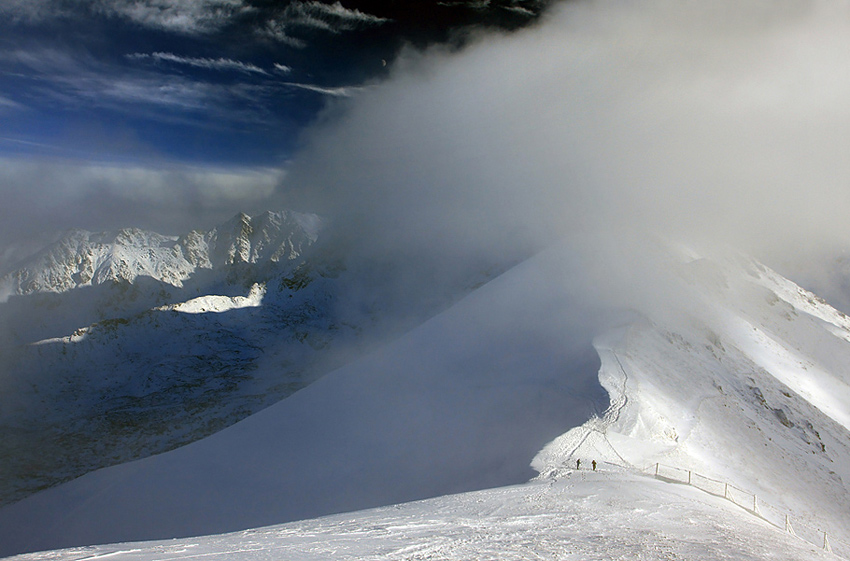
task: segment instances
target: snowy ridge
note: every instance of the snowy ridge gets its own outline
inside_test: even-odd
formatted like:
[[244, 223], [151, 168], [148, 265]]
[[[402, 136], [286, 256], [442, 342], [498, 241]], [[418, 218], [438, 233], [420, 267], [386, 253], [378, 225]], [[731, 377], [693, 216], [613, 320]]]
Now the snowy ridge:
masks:
[[[811, 388], [827, 385], [829, 396], [847, 392], [848, 323], [841, 314], [754, 261], [732, 255], [675, 262], [666, 283], [676, 309], [638, 308], [625, 323], [599, 326], [593, 345], [601, 364], [587, 359], [587, 344], [571, 339], [575, 326], [599, 317], [596, 311], [583, 309], [571, 289], [577, 270], [568, 250], [552, 249], [509, 271], [391, 345], [333, 373], [278, 404], [214, 436], [168, 453], [96, 472], [0, 510], [0, 539], [12, 552], [67, 545], [215, 533], [520, 481], [530, 477], [522, 468], [531, 459], [541, 478], [521, 490], [560, 486], [574, 494], [562, 501], [584, 501], [599, 513], [597, 535], [610, 536], [598, 558], [645, 545], [645, 534], [620, 531], [639, 518], [655, 522], [646, 532], [661, 531], [658, 558], [718, 558], [720, 549], [689, 548], [694, 536], [706, 536], [718, 527], [695, 521], [720, 515], [726, 522], [716, 542], [735, 543], [734, 558], [763, 558], [750, 542], [755, 535], [779, 558], [816, 558], [823, 554], [766, 526], [730, 504], [707, 496], [695, 500], [712, 504], [710, 511], [656, 515], [665, 503], [651, 480], [637, 479], [623, 471], [659, 462], [733, 484], [840, 540], [850, 535], [846, 481], [850, 481], [850, 432], [843, 423], [846, 407]], [[528, 533], [552, 559], [566, 548], [546, 550], [550, 511], [526, 511], [516, 502], [502, 502], [489, 512], [522, 512], [542, 523], [530, 523]], [[299, 530], [319, 521], [259, 531], [283, 551], [310, 542]], [[595, 459], [601, 471], [615, 473], [582, 490], [574, 487], [577, 458], [585, 468]], [[217, 544], [229, 553], [255, 533], [182, 543]], [[458, 529], [458, 543], [428, 551], [452, 559], [464, 555], [453, 547], [476, 540]], [[600, 382], [610, 397], [608, 410], [594, 418]], [[486, 516], [489, 507], [472, 507], [467, 516]], [[567, 542], [585, 534], [572, 525]], [[609, 497], [622, 492], [623, 502], [592, 496]], [[154, 555], [156, 544], [136, 558]], [[491, 497], [505, 497], [506, 490], [493, 490]], [[630, 509], [644, 509], [634, 519]], [[234, 552], [252, 558], [249, 550]]]
[[138, 229], [123, 229], [114, 233], [93, 233], [81, 230], [72, 231], [22, 264], [16, 269], [0, 278], [0, 294], [29, 294], [39, 292], [63, 292], [77, 288], [119, 281], [132, 283], [141, 275], [178, 288], [199, 269], [211, 269], [239, 263], [275, 262], [295, 259], [317, 239], [322, 223], [317, 216], [288, 211], [268, 212], [252, 217], [242, 213], [208, 232], [193, 231], [180, 237], [166, 236]]
[[545, 474], [556, 475], [574, 467], [575, 460], [594, 457], [640, 467], [659, 462], [705, 473], [710, 477], [733, 482], [817, 527], [828, 529], [833, 536], [850, 537], [848, 502], [835, 498], [847, 496], [850, 479], [850, 435], [846, 422], [850, 400], [850, 353], [847, 318], [816, 297], [756, 262], [735, 258], [692, 261], [675, 271], [691, 308], [675, 322], [667, 316], [640, 320], [595, 340], [601, 358], [600, 381], [612, 397], [612, 406], [602, 419], [594, 419], [557, 439], [536, 457], [534, 465]]

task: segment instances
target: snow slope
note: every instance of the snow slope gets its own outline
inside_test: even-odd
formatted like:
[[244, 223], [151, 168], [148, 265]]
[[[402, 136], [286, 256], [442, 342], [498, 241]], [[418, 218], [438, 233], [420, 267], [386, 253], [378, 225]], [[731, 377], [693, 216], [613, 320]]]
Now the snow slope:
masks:
[[[457, 509], [459, 519], [492, 520], [491, 541], [508, 534], [507, 552], [517, 552], [517, 543], [544, 549], [550, 559], [570, 553], [577, 558], [609, 558], [639, 558], [641, 547], [653, 548], [644, 558], [816, 558], [813, 547], [797, 544], [754, 519], [730, 521], [730, 504], [676, 490], [624, 473], [584, 487], [572, 485], [576, 458], [631, 470], [660, 462], [731, 482], [771, 505], [846, 542], [850, 534], [848, 396], [850, 320], [821, 300], [754, 261], [739, 256], [668, 253], [657, 263], [655, 297], [634, 298], [628, 322], [582, 303], [580, 268], [565, 248], [556, 248], [530, 259], [469, 295], [450, 309], [373, 354], [335, 372], [280, 403], [209, 438], [159, 456], [102, 470], [0, 510], [0, 554], [84, 544], [218, 533], [450, 493], [520, 482], [530, 477], [529, 462], [564, 495], [538, 510], [522, 510], [541, 493], [543, 483], [479, 495], [467, 510], [445, 497], [420, 513], [425, 542], [446, 531], [457, 539], [422, 554], [456, 559], [489, 543], [476, 528], [447, 520], [439, 505]], [[307, 558], [327, 545], [304, 538], [321, 534], [322, 520], [261, 531], [259, 536], [291, 536], [269, 547], [308, 548], [292, 556]], [[237, 552], [257, 533], [182, 543]], [[562, 522], [567, 507], [588, 513], [592, 531], [573, 521]], [[377, 556], [389, 550], [415, 559], [416, 551], [393, 550], [392, 539], [373, 542]], [[546, 540], [553, 526], [574, 550]], [[357, 545], [340, 536], [330, 541], [357, 552]], [[502, 510], [513, 515], [499, 522], [491, 517]], [[353, 522], [363, 535], [379, 531]]]
[[473, 292], [458, 304], [377, 352], [326, 376], [287, 399], [215, 435], [167, 453], [91, 473], [69, 483], [35, 495], [0, 510], [0, 554], [84, 544], [216, 533], [468, 490], [524, 482], [534, 475], [528, 462], [544, 444], [606, 405], [605, 395], [597, 380], [598, 362], [589, 339], [575, 339], [574, 323], [587, 321], [586, 313], [569, 290], [572, 264], [563, 254], [554, 253], [520, 266]]
[[679, 314], [645, 312], [643, 319], [599, 337], [594, 341], [601, 358], [600, 380], [613, 398], [608, 414], [554, 440], [535, 460], [536, 468], [551, 475], [573, 466], [576, 459], [594, 456], [640, 467], [660, 462], [733, 483], [773, 505], [835, 535], [850, 537], [850, 350], [850, 320], [827, 303], [756, 262], [742, 257], [718, 256], [669, 263], [668, 293], [677, 294]]
[[106, 558], [118, 561], [188, 560], [192, 559], [250, 561], [270, 559], [307, 560], [395, 560], [438, 559], [448, 561], [466, 561], [471, 559], [595, 561], [626, 560], [665, 560], [716, 561], [722, 559], [791, 561], [836, 559], [833, 555], [772, 528], [729, 503], [687, 487], [670, 484], [620, 472], [571, 473], [559, 480], [536, 481], [521, 485], [474, 492], [221, 535], [174, 540], [89, 547], [16, 557], [16, 561], [49, 559], [59, 561]]

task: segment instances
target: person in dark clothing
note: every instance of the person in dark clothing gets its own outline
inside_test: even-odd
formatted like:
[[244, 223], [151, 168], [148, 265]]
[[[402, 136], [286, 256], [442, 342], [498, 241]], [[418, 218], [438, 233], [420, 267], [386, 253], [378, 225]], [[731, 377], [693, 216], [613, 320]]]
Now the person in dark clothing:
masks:
[[580, 469], [580, 465], [581, 461], [582, 460], [578, 459], [576, 461], [576, 468], [577, 470]]
[[597, 463], [595, 459], [593, 460], [592, 461], [592, 470], [595, 471], [596, 471], [596, 469]]

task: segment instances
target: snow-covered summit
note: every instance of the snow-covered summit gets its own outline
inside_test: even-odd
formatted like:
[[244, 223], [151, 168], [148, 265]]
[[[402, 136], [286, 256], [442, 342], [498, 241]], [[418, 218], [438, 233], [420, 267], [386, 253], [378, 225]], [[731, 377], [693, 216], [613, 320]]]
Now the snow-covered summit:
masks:
[[109, 232], [94, 233], [83, 230], [73, 230], [0, 278], [0, 294], [28, 294], [42, 292], [65, 292], [76, 288], [120, 281], [132, 283], [139, 277], [147, 277], [178, 288], [199, 269], [210, 269], [242, 263], [275, 262], [297, 259], [317, 238], [321, 222], [317, 216], [290, 211], [267, 212], [254, 217], [240, 213], [230, 220], [206, 232], [195, 230], [181, 236], [167, 236], [135, 228]]

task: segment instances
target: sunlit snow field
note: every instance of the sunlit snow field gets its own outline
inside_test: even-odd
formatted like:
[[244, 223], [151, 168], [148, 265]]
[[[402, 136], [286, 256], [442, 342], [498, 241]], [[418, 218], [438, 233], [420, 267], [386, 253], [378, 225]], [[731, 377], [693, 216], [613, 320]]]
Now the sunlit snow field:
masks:
[[586, 470], [572, 473], [559, 480], [537, 480], [526, 484], [449, 496], [214, 536], [87, 547], [13, 557], [16, 561], [35, 560], [76, 561], [86, 559], [108, 559], [125, 561], [210, 560], [260, 561], [265, 560], [418, 560], [422, 559], [463, 560], [475, 559], [609, 560], [799, 560], [832, 559], [836, 557], [772, 527], [730, 503], [688, 487], [664, 482], [601, 465], [596, 473]]

